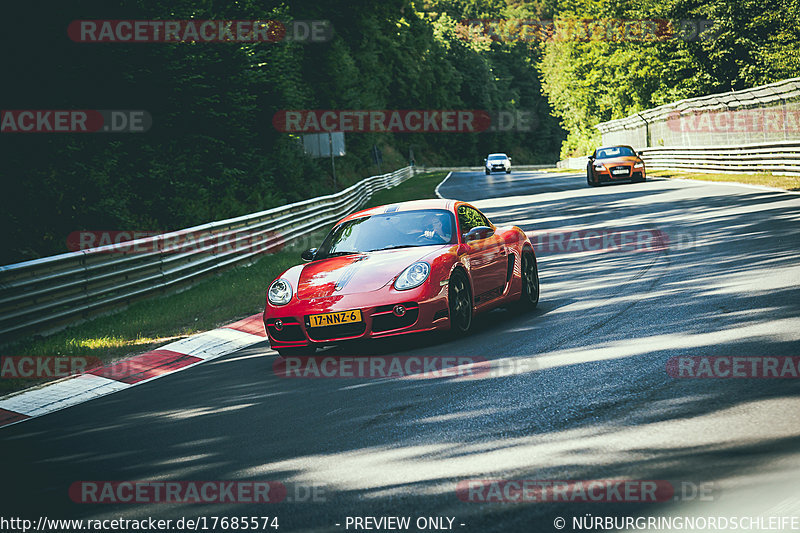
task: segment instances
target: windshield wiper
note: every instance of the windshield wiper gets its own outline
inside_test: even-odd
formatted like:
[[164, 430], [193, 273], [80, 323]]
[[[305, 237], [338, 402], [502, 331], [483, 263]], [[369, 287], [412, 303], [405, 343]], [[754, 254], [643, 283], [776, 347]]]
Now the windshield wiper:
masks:
[[363, 252], [353, 251], [335, 251], [337, 252], [332, 252], [325, 255], [325, 258], [327, 258], [346, 255], [350, 255], [362, 253]]
[[376, 249], [370, 251], [380, 251], [398, 249], [403, 248], [414, 247], [418, 245], [409, 244], [405, 244], [407, 245], [400, 245], [392, 246]]

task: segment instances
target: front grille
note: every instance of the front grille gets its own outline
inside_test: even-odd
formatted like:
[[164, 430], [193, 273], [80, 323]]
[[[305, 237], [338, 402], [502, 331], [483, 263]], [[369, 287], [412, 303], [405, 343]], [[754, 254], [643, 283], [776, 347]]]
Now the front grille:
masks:
[[353, 323], [316, 327], [312, 328], [307, 326], [307, 330], [309, 338], [320, 341], [325, 340], [340, 338], [354, 337], [362, 335], [366, 331], [366, 326], [364, 322], [357, 322]]
[[[629, 177], [630, 175], [630, 167], [626, 166], [615, 166], [610, 168], [610, 174], [612, 178], [616, 178]], [[615, 174], [614, 171], [618, 170], [624, 170], [624, 173]]]

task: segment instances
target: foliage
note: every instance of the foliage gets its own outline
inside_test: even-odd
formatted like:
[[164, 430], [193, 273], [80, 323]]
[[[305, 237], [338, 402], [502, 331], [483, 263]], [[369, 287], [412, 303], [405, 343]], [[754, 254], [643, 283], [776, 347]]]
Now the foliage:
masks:
[[800, 2], [796, 0], [743, 0], [672, 0], [665, 2], [653, 0], [554, 0], [557, 20], [564, 25], [577, 19], [670, 21], [671, 32], [660, 33], [658, 38], [647, 38], [644, 32], [639, 39], [602, 38], [594, 34], [590, 40], [554, 39], [542, 43], [542, 59], [539, 65], [545, 92], [568, 134], [561, 151], [561, 157], [587, 154], [599, 144], [600, 136], [595, 127], [600, 122], [623, 117], [645, 109], [680, 99], [733, 90], [739, 90], [796, 76], [800, 65]]
[[[297, 136], [276, 132], [271, 119], [279, 109], [530, 109], [538, 119], [534, 131], [469, 134], [347, 133], [347, 155], [335, 161], [339, 188], [378, 171], [370, 155], [375, 144], [384, 152], [383, 172], [406, 164], [412, 148], [417, 164], [477, 164], [492, 150], [512, 153], [519, 164], [555, 161], [562, 134], [542, 93], [530, 48], [462, 38], [458, 20], [467, 15], [501, 11], [490, 2], [442, 1], [440, 6], [416, 4], [410, 0], [300, 0], [287, 4], [275, 1], [151, 0], [86, 0], [79, 11], [70, 3], [54, 4], [43, 21], [34, 3], [16, 3], [7, 17], [18, 22], [5, 33], [9, 42], [26, 43], [7, 56], [4, 109], [143, 109], [153, 116], [153, 128], [142, 134], [3, 134], [2, 178], [6, 186], [0, 206], [7, 238], [0, 260], [4, 264], [66, 251], [66, 235], [79, 230], [170, 230], [248, 213], [334, 191], [330, 161], [305, 156]], [[77, 43], [67, 40], [66, 29], [72, 20], [79, 19], [228, 19], [329, 20], [334, 30], [334, 39], [326, 43]]]

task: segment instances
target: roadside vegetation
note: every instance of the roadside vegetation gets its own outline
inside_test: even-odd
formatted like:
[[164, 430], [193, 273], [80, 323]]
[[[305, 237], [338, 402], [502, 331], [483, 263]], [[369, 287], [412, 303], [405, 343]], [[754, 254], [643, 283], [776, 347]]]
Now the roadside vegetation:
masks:
[[[543, 93], [531, 49], [524, 43], [494, 43], [489, 39], [466, 40], [458, 32], [462, 16], [477, 16], [483, 10], [456, 0], [431, 4], [409, 0], [327, 0], [323, 2], [216, 2], [141, 0], [118, 2], [86, 0], [78, 10], [70, 3], [50, 5], [45, 27], [36, 4], [20, 2], [8, 7], [7, 19], [21, 21], [5, 33], [8, 40], [27, 43], [5, 59], [4, 109], [128, 109], [149, 111], [153, 124], [149, 132], [136, 134], [3, 134], [3, 162], [0, 175], [5, 186], [0, 199], [0, 221], [4, 230], [4, 246], [0, 247], [0, 266], [67, 251], [66, 236], [75, 231], [168, 231], [254, 212], [333, 192], [366, 177], [406, 166], [412, 153], [418, 166], [480, 165], [487, 153], [500, 150], [513, 154], [516, 165], [555, 162], [564, 134]], [[306, 156], [299, 135], [279, 132], [271, 121], [278, 111], [307, 110], [448, 110], [523, 111], [533, 117], [526, 129], [476, 133], [346, 133], [346, 155], [335, 159], [335, 182], [330, 159]], [[81, 43], [68, 40], [69, 23], [84, 16], [104, 20], [144, 19], [279, 20], [289, 27], [292, 21], [328, 21], [333, 39], [324, 42], [226, 43]], [[373, 157], [376, 148], [383, 159], [379, 167]], [[500, 8], [488, 7], [493, 17], [501, 14]]]
[[[298, 21], [327, 21], [333, 31], [327, 42], [227, 43], [81, 43], [69, 41], [66, 29], [78, 16], [72, 3], [55, 5], [44, 28], [35, 3], [18, 2], [9, 7], [7, 19], [19, 21], [5, 31], [9, 40], [27, 43], [6, 58], [4, 109], [145, 109], [153, 118], [153, 128], [143, 134], [4, 134], [0, 218], [5, 236], [0, 252], [0, 265], [66, 252], [66, 236], [75, 231], [168, 231], [249, 213], [338, 190], [380, 170], [372, 155], [380, 153], [384, 172], [406, 165], [412, 152], [418, 166], [480, 165], [484, 155], [495, 150], [513, 154], [515, 165], [545, 163], [590, 152], [601, 140], [596, 124], [679, 99], [750, 87], [792, 77], [800, 70], [800, 0], [702, 0], [621, 2], [610, 0], [520, 2], [516, 0], [327, 0], [323, 2], [212, 2], [144, 0], [117, 2], [90, 0], [81, 4], [83, 12], [102, 19], [226, 19]], [[336, 159], [336, 183], [328, 158], [312, 159], [303, 152], [299, 136], [277, 131], [271, 120], [278, 111], [307, 109], [457, 109], [530, 113], [527, 127], [473, 134], [409, 133], [347, 133], [345, 156]], [[657, 33], [643, 31], [645, 23], [657, 23]]]
[[[601, 144], [601, 136], [595, 126], [601, 122], [625, 117], [649, 108], [686, 98], [749, 88], [797, 76], [800, 65], [800, 0], [765, 0], [761, 1], [701, 0], [620, 2], [616, 0], [591, 0], [576, 2], [554, 0], [537, 3], [544, 19], [556, 18], [556, 32], [553, 38], [541, 41], [541, 55], [536, 67], [542, 72], [543, 87], [556, 114], [569, 134], [561, 149], [561, 158], [588, 154]], [[584, 27], [582, 22], [592, 19], [599, 23], [591, 29], [592, 38], [580, 38]], [[620, 25], [609, 33], [613, 21], [630, 21], [629, 30]], [[645, 31], [647, 21], [657, 24], [655, 33]]]

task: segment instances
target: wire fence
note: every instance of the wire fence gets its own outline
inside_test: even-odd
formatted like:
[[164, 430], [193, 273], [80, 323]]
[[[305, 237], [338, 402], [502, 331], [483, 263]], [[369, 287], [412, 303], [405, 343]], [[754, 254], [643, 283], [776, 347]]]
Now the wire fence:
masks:
[[[792, 78], [771, 84], [740, 91], [735, 91], [682, 100], [643, 111], [627, 117], [598, 124], [603, 146], [630, 145], [639, 153], [649, 169], [680, 169], [703, 172], [736, 173], [754, 173], [769, 172], [782, 175], [800, 175], [800, 78]], [[569, 158], [558, 162], [558, 168], [581, 170], [586, 169], [587, 161], [586, 156]]]
[[733, 146], [800, 140], [800, 78], [794, 78], [746, 90], [729, 92], [682, 100], [643, 111], [627, 117], [602, 123], [597, 126], [601, 133], [603, 145], [626, 144], [636, 148], [718, 146]]

